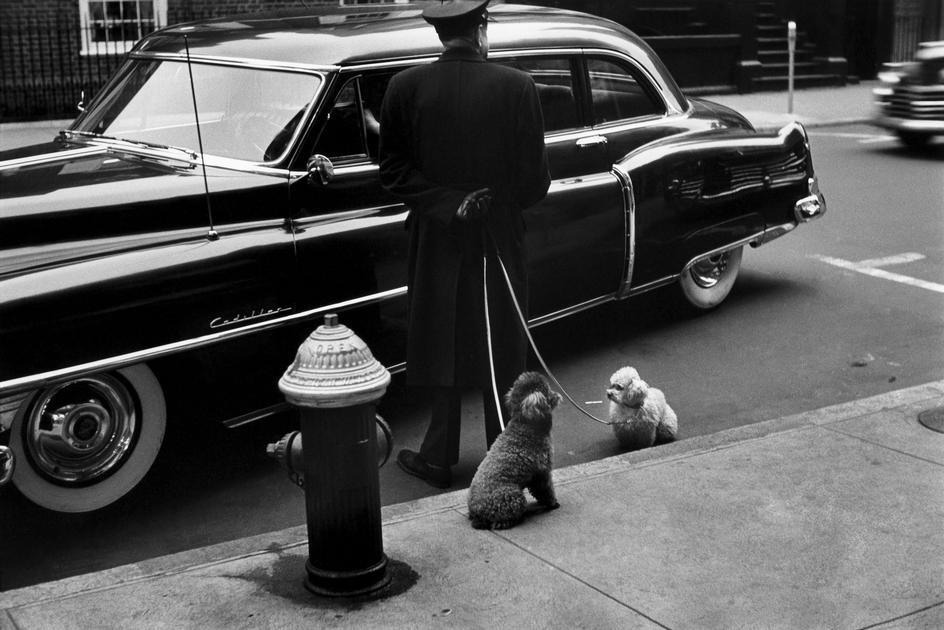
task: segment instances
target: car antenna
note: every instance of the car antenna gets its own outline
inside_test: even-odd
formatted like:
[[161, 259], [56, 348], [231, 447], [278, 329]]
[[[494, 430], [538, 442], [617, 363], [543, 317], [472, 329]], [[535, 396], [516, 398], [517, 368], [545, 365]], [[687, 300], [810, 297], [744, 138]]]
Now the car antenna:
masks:
[[195, 118], [199, 152], [201, 161], [209, 223], [208, 240], [215, 241], [220, 237], [214, 227], [213, 216], [210, 198], [202, 137], [193, 77], [190, 54], [188, 37], [186, 33], [183, 35], [185, 46], [186, 58], [192, 97]]

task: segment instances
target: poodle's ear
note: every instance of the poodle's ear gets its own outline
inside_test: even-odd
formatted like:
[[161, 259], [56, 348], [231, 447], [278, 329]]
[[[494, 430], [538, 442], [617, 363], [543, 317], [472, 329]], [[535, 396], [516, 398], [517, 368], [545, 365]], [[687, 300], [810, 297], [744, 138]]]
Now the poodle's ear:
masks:
[[559, 405], [562, 400], [562, 396], [557, 392], [553, 390], [550, 390], [550, 395], [549, 400], [551, 409], [555, 409]]

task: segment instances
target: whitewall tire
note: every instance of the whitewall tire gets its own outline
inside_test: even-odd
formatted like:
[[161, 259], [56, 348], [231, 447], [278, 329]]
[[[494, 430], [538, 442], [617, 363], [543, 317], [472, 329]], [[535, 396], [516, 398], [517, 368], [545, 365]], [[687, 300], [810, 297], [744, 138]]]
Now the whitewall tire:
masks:
[[738, 247], [697, 261], [683, 271], [679, 283], [682, 294], [687, 303], [696, 309], [705, 310], [715, 308], [727, 297], [733, 287], [739, 271], [744, 247]]
[[166, 404], [159, 382], [147, 365], [136, 365], [111, 372], [84, 376], [34, 392], [18, 409], [11, 427], [10, 446], [18, 460], [12, 482], [27, 499], [47, 509], [62, 512], [86, 512], [102, 508], [125, 496], [141, 481], [155, 460], [163, 440], [166, 424]]

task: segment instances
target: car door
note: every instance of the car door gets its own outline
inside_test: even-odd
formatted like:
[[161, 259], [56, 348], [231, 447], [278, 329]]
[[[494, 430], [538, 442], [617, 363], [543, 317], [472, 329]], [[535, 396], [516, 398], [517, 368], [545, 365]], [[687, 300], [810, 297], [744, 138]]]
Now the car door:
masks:
[[[339, 73], [303, 145], [300, 167], [294, 170], [290, 190], [299, 278], [296, 298], [301, 310], [318, 315], [328, 312], [339, 312], [341, 322], [354, 330], [369, 346], [378, 359], [389, 367], [401, 363], [405, 354], [406, 322], [407, 249], [408, 241], [404, 223], [409, 210], [380, 187], [378, 149], [380, 106], [387, 83], [400, 68], [372, 71]], [[315, 154], [333, 166], [333, 176], [323, 178], [309, 176], [302, 168]]]
[[625, 270], [627, 234], [626, 200], [622, 183], [612, 171], [612, 162], [601, 144], [596, 143], [597, 133], [588, 122], [588, 100], [584, 97], [585, 89], [582, 61], [578, 50], [546, 53], [524, 54], [497, 53], [489, 59], [529, 73], [537, 86], [545, 122], [545, 138], [552, 180], [547, 196], [543, 201], [526, 210], [525, 217], [530, 280], [530, 314], [533, 320], [544, 321], [555, 318], [583, 305], [607, 298], [617, 291]]

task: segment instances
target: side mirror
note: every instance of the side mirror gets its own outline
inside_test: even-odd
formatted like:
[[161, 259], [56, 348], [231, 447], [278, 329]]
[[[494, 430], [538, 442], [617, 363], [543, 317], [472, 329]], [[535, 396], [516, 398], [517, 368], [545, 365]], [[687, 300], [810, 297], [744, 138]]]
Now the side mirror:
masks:
[[307, 170], [309, 179], [309, 183], [325, 186], [330, 182], [334, 175], [334, 168], [332, 163], [329, 158], [321, 154], [317, 154], [308, 159], [307, 165]]

